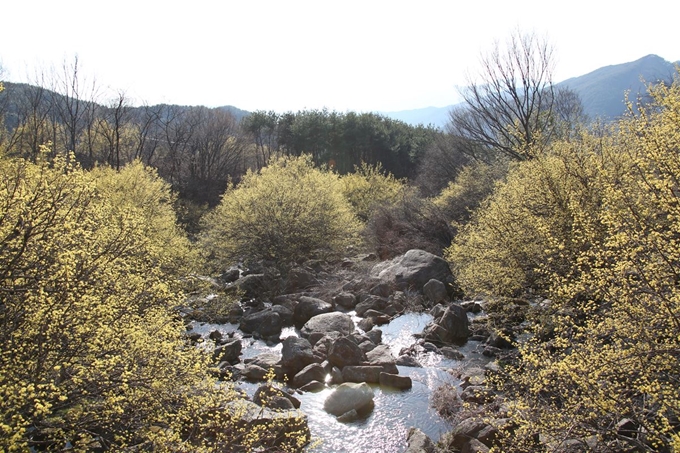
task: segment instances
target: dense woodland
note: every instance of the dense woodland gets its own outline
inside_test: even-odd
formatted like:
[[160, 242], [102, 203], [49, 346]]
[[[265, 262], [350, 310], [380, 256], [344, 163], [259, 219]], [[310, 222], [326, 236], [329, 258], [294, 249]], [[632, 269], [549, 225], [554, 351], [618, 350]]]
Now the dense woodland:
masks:
[[[307, 110], [295, 113], [254, 112], [239, 120], [227, 110], [166, 105], [131, 107], [123, 92], [111, 102], [100, 102], [95, 85], [79, 79], [76, 62], [43, 85], [5, 84], [0, 100], [4, 126], [0, 138], [2, 177], [0, 188], [0, 408], [0, 447], [6, 451], [61, 450], [245, 451], [268, 446], [267, 430], [243, 433], [222, 408], [238, 399], [232, 390], [218, 390], [208, 372], [208, 359], [184, 342], [174, 309], [196, 282], [186, 276], [220, 271], [236, 262], [272, 264], [284, 275], [293, 263], [340, 256], [350, 247], [375, 251], [384, 259], [417, 247], [444, 256], [452, 268], [460, 296], [488, 299], [496, 332], [517, 348], [493, 380], [507, 401], [494, 451], [680, 451], [680, 202], [680, 80], [651, 86], [645, 103], [629, 100], [629, 115], [608, 125], [584, 117], [578, 96], [552, 84], [553, 50], [536, 36], [516, 34], [482, 60], [480, 72], [464, 93], [465, 107], [453, 111], [446, 131], [408, 125], [376, 114]], [[302, 433], [280, 448], [296, 452], [306, 440]]]

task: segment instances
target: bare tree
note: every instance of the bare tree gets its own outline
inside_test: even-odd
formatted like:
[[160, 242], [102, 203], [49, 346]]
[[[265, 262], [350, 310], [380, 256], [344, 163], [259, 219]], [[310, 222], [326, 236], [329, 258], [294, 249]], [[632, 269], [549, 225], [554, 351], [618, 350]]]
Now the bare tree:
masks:
[[[93, 125], [91, 121], [95, 121], [95, 116], [92, 111], [97, 108], [96, 101], [98, 94], [98, 88], [95, 80], [88, 81], [81, 76], [78, 57], [76, 55], [72, 63], [63, 62], [60, 74], [55, 71], [52, 90], [61, 95], [55, 98], [57, 102], [55, 103], [56, 117], [62, 126], [63, 134], [63, 142], [65, 149], [76, 152], [82, 131]], [[87, 125], [85, 120], [90, 121]]]
[[128, 150], [123, 149], [122, 134], [130, 121], [129, 108], [127, 99], [124, 92], [120, 91], [117, 95], [111, 102], [109, 107], [100, 119], [100, 131], [106, 142], [107, 147], [106, 160], [109, 165], [117, 170], [120, 170], [121, 165], [132, 159], [133, 156], [124, 155], [121, 162], [121, 154]]
[[465, 106], [451, 111], [448, 131], [497, 152], [518, 159], [527, 159], [549, 141], [552, 135], [553, 111], [556, 98], [552, 77], [554, 66], [553, 48], [547, 41], [533, 33], [525, 34], [515, 30], [504, 45], [496, 44], [491, 52], [481, 57], [481, 70], [476, 78], [468, 77], [468, 87], [461, 92]]

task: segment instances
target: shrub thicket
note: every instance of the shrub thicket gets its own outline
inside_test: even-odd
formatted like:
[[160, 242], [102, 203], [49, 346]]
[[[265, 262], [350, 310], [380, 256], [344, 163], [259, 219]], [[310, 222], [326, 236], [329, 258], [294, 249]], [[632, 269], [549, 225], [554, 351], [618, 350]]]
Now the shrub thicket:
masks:
[[[186, 253], [188, 244], [175, 227], [166, 186], [153, 174], [137, 164], [119, 173], [104, 169], [91, 174], [73, 165], [73, 159], [59, 156], [49, 162], [38, 157], [36, 164], [17, 159], [0, 158], [0, 451], [46, 450], [51, 451], [143, 451], [248, 451], [267, 437], [266, 430], [245, 432], [236, 415], [225, 411], [238, 397], [231, 385], [218, 388], [208, 373], [209, 357], [185, 342], [183, 325], [171, 308], [182, 302], [175, 272], [182, 270], [177, 259]], [[304, 438], [293, 436], [291, 442]]]
[[258, 172], [248, 172], [239, 184], [228, 189], [216, 209], [207, 215], [202, 240], [203, 247], [215, 258], [218, 265], [225, 266], [244, 260], [263, 260], [272, 262], [281, 268], [287, 268], [291, 263], [319, 254], [335, 253], [356, 242], [360, 226], [350, 204], [343, 196], [340, 178], [334, 173], [315, 168], [309, 156], [279, 158], [270, 161], [269, 165]]
[[513, 167], [506, 181], [476, 213], [471, 224], [464, 229], [447, 254], [467, 290], [510, 294], [531, 288], [552, 299], [551, 309], [545, 314], [555, 330], [549, 339], [537, 335], [520, 345], [520, 361], [509, 369], [504, 386], [511, 398], [510, 411], [515, 426], [502, 451], [525, 451], [544, 447], [553, 452], [578, 443], [584, 451], [680, 451], [680, 292], [678, 285], [680, 270], [680, 158], [680, 82], [671, 85], [649, 88], [654, 102], [639, 114], [620, 121], [605, 138], [585, 134], [579, 139], [554, 144], [548, 154]]
[[389, 173], [385, 173], [381, 165], [371, 165], [364, 162], [359, 166], [355, 166], [354, 172], [341, 176], [342, 188], [343, 193], [352, 206], [358, 218], [364, 222], [368, 220], [377, 207], [394, 204], [398, 200], [405, 189], [405, 184], [403, 180], [399, 180]]

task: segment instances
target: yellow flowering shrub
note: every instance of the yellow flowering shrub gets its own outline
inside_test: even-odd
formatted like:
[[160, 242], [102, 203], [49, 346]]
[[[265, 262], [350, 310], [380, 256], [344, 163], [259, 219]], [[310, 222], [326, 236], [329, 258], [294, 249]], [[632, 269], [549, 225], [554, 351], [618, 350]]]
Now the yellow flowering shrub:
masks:
[[343, 193], [352, 206], [358, 218], [365, 222], [370, 218], [373, 211], [376, 206], [393, 203], [399, 200], [400, 196], [405, 191], [405, 185], [403, 181], [395, 178], [393, 175], [384, 171], [381, 164], [373, 165], [364, 162], [359, 166], [355, 166], [355, 172], [342, 176], [341, 180]]
[[202, 239], [203, 246], [216, 260], [219, 265], [227, 266], [241, 260], [269, 260], [283, 268], [298, 260], [308, 258], [314, 254], [323, 254], [339, 252], [346, 246], [356, 243], [360, 225], [349, 203], [343, 196], [339, 177], [334, 173], [315, 168], [310, 156], [304, 155], [300, 157], [285, 157], [272, 160], [268, 166], [256, 172], [249, 171], [237, 186], [230, 187], [215, 210], [206, 216], [205, 229]]
[[449, 182], [448, 186], [444, 188], [438, 196], [434, 197], [432, 201], [448, 220], [454, 222], [454, 225], [465, 221], [469, 218], [471, 211], [477, 208], [485, 198], [490, 195], [496, 182], [502, 180], [507, 172], [507, 161], [499, 160], [491, 163], [480, 161], [475, 161], [463, 167], [458, 173], [454, 181]]
[[[445, 252], [445, 256], [450, 262], [458, 282], [467, 293], [500, 296], [518, 296], [529, 290], [545, 290], [554, 277], [553, 273], [567, 274], [571, 257], [582, 245], [579, 238], [572, 235], [576, 212], [589, 211], [597, 202], [598, 193], [591, 178], [592, 157], [582, 153], [595, 139], [585, 136], [571, 144], [563, 143], [554, 145], [550, 154], [542, 154], [529, 161], [513, 164], [506, 180], [498, 184], [490, 197], [483, 201], [468, 223], [463, 226], [449, 248]], [[549, 275], [543, 271], [550, 268]]]
[[[209, 356], [185, 342], [182, 322], [171, 309], [183, 300], [175, 284], [177, 276], [169, 273], [176, 251], [162, 246], [163, 240], [172, 248], [183, 242], [166, 222], [170, 222], [161, 193], [154, 193], [155, 176], [135, 166], [118, 175], [105, 170], [89, 174], [73, 163], [73, 157], [58, 156], [49, 162], [39, 158], [35, 164], [19, 159], [0, 159], [0, 451], [96, 451], [252, 451], [256, 446], [272, 440], [266, 429], [252, 429], [241, 423], [237, 394], [229, 384], [218, 385], [208, 374]], [[294, 451], [305, 436], [293, 436], [285, 443]], [[134, 174], [138, 185], [129, 182]]]
[[[680, 415], [680, 163], [680, 84], [677, 80], [670, 86], [650, 87], [651, 104], [616, 124], [607, 136], [584, 136], [579, 140], [554, 145], [549, 156], [520, 164], [510, 172], [507, 184], [499, 188], [452, 247], [449, 254], [468, 287], [494, 291], [518, 291], [531, 287], [553, 300], [549, 310], [544, 310], [553, 326], [553, 336], [536, 335], [519, 345], [520, 360], [509, 368], [501, 385], [507, 392], [513, 428], [498, 451], [566, 451], [567, 445], [582, 451], [679, 451]], [[487, 259], [490, 267], [482, 271], [468, 268], [483, 266]], [[536, 324], [536, 334], [544, 327]]]

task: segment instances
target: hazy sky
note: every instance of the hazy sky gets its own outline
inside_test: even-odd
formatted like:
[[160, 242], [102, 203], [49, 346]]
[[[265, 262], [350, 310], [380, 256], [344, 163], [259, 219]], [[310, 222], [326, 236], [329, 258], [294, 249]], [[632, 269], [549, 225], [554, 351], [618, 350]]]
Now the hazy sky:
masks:
[[5, 71], [3, 78], [14, 81], [35, 80], [36, 70], [48, 71], [77, 56], [82, 72], [104, 89], [124, 92], [136, 102], [217, 106], [230, 104], [246, 110], [269, 109], [280, 111], [327, 107], [332, 110], [391, 111], [453, 104], [457, 99], [456, 85], [464, 85], [466, 71], [474, 73], [480, 53], [518, 28], [547, 36], [556, 48], [557, 62], [556, 82], [608, 65], [632, 61], [652, 53], [671, 61], [680, 59], [676, 15], [670, 11], [671, 1], [655, 2], [656, 8], [618, 1], [586, 0], [559, 2], [524, 0], [429, 1], [317, 0], [255, 1], [251, 0], [129, 1], [15, 0], [0, 6], [0, 60]]

